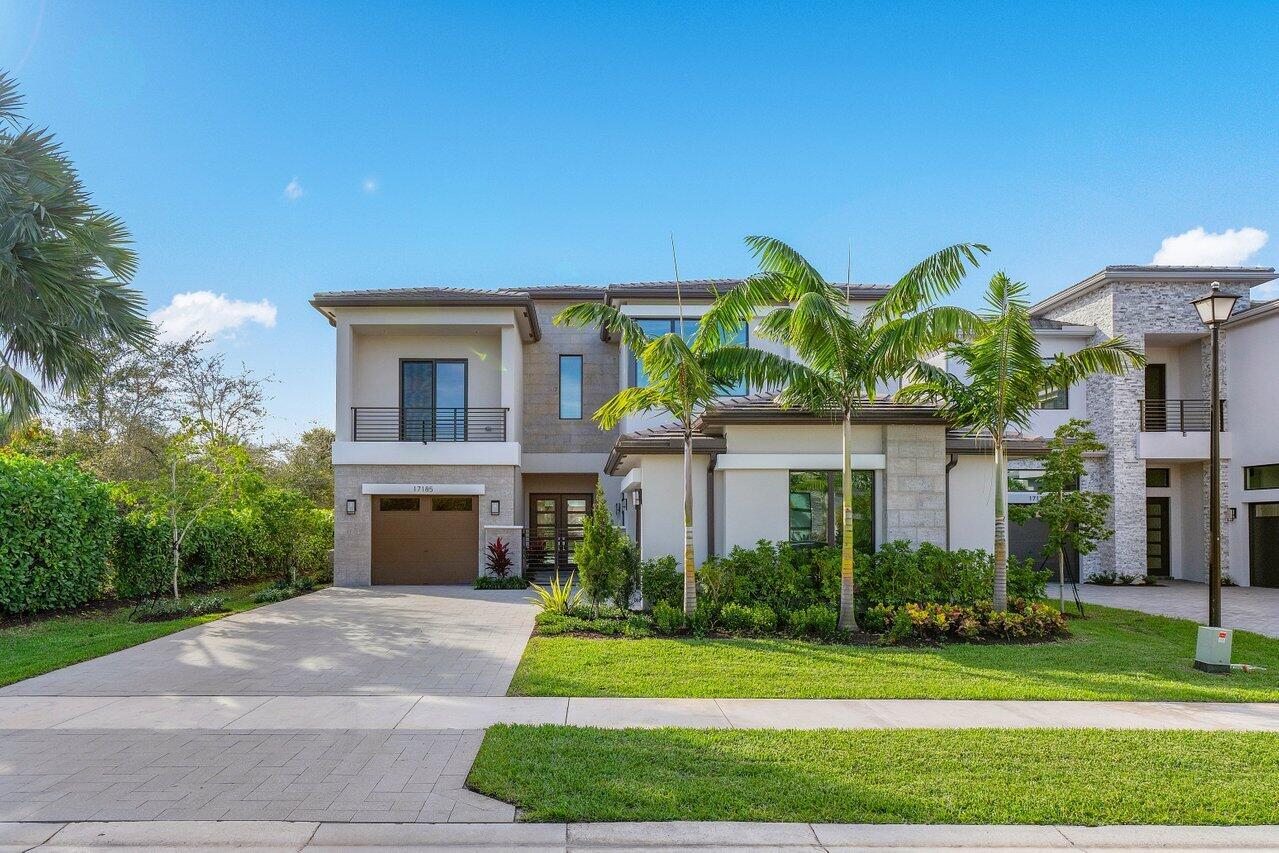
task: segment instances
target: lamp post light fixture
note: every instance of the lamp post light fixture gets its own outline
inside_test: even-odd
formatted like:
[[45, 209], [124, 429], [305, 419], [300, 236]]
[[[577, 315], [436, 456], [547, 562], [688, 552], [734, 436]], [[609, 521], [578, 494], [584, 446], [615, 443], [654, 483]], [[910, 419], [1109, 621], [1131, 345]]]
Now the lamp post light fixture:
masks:
[[1220, 454], [1221, 408], [1219, 388], [1219, 328], [1229, 318], [1238, 297], [1230, 294], [1222, 293], [1219, 282], [1213, 282], [1211, 293], [1192, 302], [1202, 322], [1211, 330], [1210, 444], [1210, 491], [1209, 512], [1210, 516], [1209, 571], [1209, 603], [1208, 624], [1214, 628], [1221, 628], [1221, 551]]

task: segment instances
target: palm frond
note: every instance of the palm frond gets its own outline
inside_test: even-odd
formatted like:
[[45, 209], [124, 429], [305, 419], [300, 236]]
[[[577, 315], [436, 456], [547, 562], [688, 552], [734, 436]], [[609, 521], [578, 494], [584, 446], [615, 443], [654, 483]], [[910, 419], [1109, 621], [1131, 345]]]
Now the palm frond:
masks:
[[986, 245], [978, 243], [959, 243], [944, 248], [922, 260], [898, 280], [884, 297], [878, 300], [871, 310], [873, 317], [884, 318], [909, 314], [929, 305], [958, 288], [969, 271], [980, 266], [980, 257], [990, 252]]
[[598, 302], [582, 302], [570, 306], [559, 313], [553, 320], [554, 325], [573, 327], [597, 326], [611, 333], [618, 332], [626, 346], [634, 353], [642, 351], [648, 343], [648, 339], [637, 321], [623, 313], [614, 306]]
[[673, 401], [658, 388], [653, 386], [625, 388], [604, 403], [593, 415], [593, 420], [606, 430], [613, 430], [627, 415], [638, 414], [652, 410], [671, 410]]

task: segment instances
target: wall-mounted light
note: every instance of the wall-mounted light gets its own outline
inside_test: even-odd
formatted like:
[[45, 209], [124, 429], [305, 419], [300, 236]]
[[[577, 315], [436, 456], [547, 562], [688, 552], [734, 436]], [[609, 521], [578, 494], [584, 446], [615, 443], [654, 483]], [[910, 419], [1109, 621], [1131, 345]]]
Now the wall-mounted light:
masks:
[[642, 490], [637, 489], [634, 493], [634, 497], [633, 504], [637, 508], [641, 506]]
[[627, 508], [627, 494], [623, 493], [620, 504], [622, 512], [625, 512]]
[[496, 516], [500, 515], [501, 509], [500, 504], [500, 500], [490, 500], [490, 512], [491, 516]]
[[354, 499], [346, 499], [345, 506], [346, 514], [351, 515], [356, 514], [357, 508], [357, 501]]
[[1233, 523], [1237, 517], [1237, 507], [1229, 507], [1228, 520]]

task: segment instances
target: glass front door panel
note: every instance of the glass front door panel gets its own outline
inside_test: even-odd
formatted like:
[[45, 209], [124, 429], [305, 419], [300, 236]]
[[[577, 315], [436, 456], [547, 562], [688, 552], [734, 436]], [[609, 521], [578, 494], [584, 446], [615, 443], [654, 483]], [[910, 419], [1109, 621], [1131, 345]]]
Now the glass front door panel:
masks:
[[435, 380], [436, 432], [437, 440], [446, 441], [457, 441], [464, 440], [466, 433], [466, 364], [461, 362], [437, 362]]
[[590, 495], [571, 495], [557, 494], [532, 496], [530, 504], [530, 538], [528, 559], [530, 566], [570, 571], [575, 568], [574, 551], [577, 544], [582, 538], [584, 522], [592, 507], [593, 499]]

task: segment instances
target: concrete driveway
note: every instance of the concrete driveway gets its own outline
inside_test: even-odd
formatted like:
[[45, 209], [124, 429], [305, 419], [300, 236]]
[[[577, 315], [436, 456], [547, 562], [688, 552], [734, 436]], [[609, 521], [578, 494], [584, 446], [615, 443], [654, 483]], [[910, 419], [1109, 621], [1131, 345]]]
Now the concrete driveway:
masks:
[[379, 587], [362, 589], [332, 588], [216, 621], [0, 689], [1, 695], [93, 696], [183, 695], [188, 696], [308, 696], [420, 694], [481, 696], [504, 695], [531, 632], [534, 613], [525, 591], [477, 591], [462, 587]]
[[[1136, 610], [1153, 614], [1194, 620], [1204, 625], [1207, 619], [1208, 591], [1205, 584], [1185, 581], [1165, 581], [1159, 586], [1106, 586], [1091, 584], [1079, 584], [1079, 593], [1083, 602]], [[1222, 612], [1224, 626], [1279, 638], [1279, 589], [1255, 587], [1225, 587], [1222, 591]], [[1048, 596], [1052, 601], [1058, 597], [1056, 584], [1049, 584]], [[1067, 599], [1072, 595], [1067, 586]]]
[[447, 587], [399, 587], [367, 589], [329, 589], [227, 618], [0, 689], [0, 821], [169, 820], [280, 820], [408, 822], [513, 821], [514, 807], [468, 791], [463, 784], [484, 733], [470, 716], [448, 727], [414, 726], [408, 714], [421, 701], [463, 701], [447, 697], [499, 696], [505, 692], [530, 634], [534, 612], [526, 593]]

